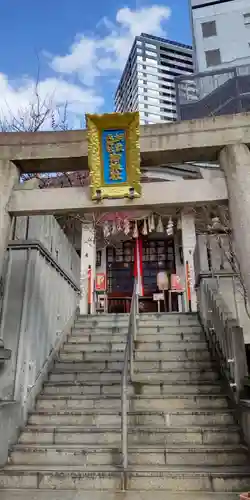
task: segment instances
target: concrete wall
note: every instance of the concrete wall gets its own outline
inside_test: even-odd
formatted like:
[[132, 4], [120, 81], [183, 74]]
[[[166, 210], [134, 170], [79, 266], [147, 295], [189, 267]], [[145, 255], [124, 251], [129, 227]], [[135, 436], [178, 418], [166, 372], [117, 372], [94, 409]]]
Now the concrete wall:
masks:
[[[11, 349], [12, 353], [11, 360], [6, 363], [0, 373], [0, 465], [4, 464], [7, 458], [9, 445], [16, 441], [20, 426], [25, 424], [28, 412], [33, 406], [36, 396], [40, 391], [56, 352], [69, 331], [73, 321], [78, 301], [78, 295], [79, 273], [77, 283], [71, 278], [79, 266], [79, 258], [73, 248], [69, 246], [65, 236], [52, 218], [44, 218], [42, 226], [40, 218], [36, 218], [37, 222], [31, 220], [30, 233], [33, 237], [37, 236], [51, 252], [42, 245], [36, 244], [30, 240], [16, 240], [9, 245], [5, 261], [4, 292], [1, 308], [1, 324], [0, 335], [3, 339], [5, 347]], [[24, 221], [17, 221], [15, 237], [23, 235]]]
[[[221, 64], [215, 68], [226, 67], [233, 61], [233, 65], [250, 63], [250, 53], [249, 44], [250, 26], [245, 26], [244, 21], [244, 14], [250, 13], [250, 9], [249, 0], [234, 0], [234, 1], [214, 5], [210, 5], [192, 10], [196, 57], [196, 67], [197, 71], [202, 72], [208, 70], [215, 69], [212, 67], [207, 67], [205, 52], [209, 50], [220, 49], [221, 55]], [[202, 29], [202, 23], [216, 20], [217, 35], [206, 38], [203, 38]], [[200, 1], [192, 0], [192, 6], [204, 4], [204, 0]]]
[[57, 222], [54, 216], [45, 215], [45, 216], [18, 217], [14, 220], [12, 239], [16, 241], [31, 240], [37, 240], [41, 242], [45, 248], [49, 251], [51, 255], [66, 272], [70, 275], [72, 279], [79, 283], [80, 277], [80, 260], [71, 243]]

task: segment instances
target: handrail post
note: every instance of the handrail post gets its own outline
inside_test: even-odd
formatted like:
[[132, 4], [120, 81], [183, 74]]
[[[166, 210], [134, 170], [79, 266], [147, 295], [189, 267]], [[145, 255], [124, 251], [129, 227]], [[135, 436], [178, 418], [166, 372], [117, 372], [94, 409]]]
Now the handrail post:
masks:
[[[124, 492], [127, 488], [128, 457], [128, 374], [130, 374], [130, 380], [132, 380], [133, 374], [133, 352], [134, 342], [136, 337], [137, 325], [137, 299], [138, 301], [137, 292], [137, 284], [135, 281], [131, 304], [128, 327], [128, 331], [124, 359], [124, 364], [122, 373], [121, 386], [121, 443], [122, 457], [123, 479], [122, 489]], [[129, 373], [128, 364], [130, 361], [130, 371]]]
[[123, 478], [123, 482], [122, 489], [125, 490], [127, 489], [126, 486], [127, 481], [126, 478], [128, 466], [128, 424], [127, 401], [127, 380], [124, 379], [128, 377], [124, 370], [123, 376], [122, 392], [121, 396], [122, 400], [121, 425], [122, 423], [122, 456]]

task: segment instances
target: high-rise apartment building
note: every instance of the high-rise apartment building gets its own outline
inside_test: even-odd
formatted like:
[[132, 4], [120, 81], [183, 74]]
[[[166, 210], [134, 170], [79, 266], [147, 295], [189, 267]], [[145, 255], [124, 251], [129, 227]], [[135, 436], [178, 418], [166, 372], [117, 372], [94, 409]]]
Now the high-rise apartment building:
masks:
[[175, 76], [193, 74], [192, 46], [187, 45], [142, 33], [141, 35], [136, 37], [129, 56], [115, 95], [115, 111], [120, 112], [139, 110], [142, 124], [153, 123], [161, 121], [173, 121], [177, 119], [176, 108]]
[[224, 67], [245, 65], [250, 63], [250, 0], [189, 0], [191, 14], [193, 33], [194, 56], [195, 72], [201, 72], [210, 71], [214, 69], [219, 69]]

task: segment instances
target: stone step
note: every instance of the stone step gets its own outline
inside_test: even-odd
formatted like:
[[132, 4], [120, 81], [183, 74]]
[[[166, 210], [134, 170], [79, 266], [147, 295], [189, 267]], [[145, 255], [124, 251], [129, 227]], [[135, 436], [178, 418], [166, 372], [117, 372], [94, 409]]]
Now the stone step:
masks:
[[[185, 325], [192, 324], [196, 325], [200, 323], [199, 322], [197, 314], [178, 313], [160, 314], [150, 314], [152, 313], [143, 314], [139, 313], [138, 316], [138, 323], [141, 325], [146, 324], [155, 326], [155, 324], [159, 325], [163, 324], [168, 325]], [[103, 325], [115, 326], [124, 324], [124, 325], [128, 324], [129, 318], [129, 314], [119, 314], [115, 315], [109, 314], [103, 314], [99, 315], [93, 315], [83, 316], [79, 315], [76, 320], [76, 324], [90, 325], [94, 326]]]
[[[200, 335], [203, 337], [206, 337], [199, 323], [193, 325], [191, 324], [177, 326], [175, 325], [159, 325], [155, 324], [151, 326], [144, 324], [138, 324], [137, 334], [138, 336], [147, 337], [154, 335], [175, 336], [181, 336], [192, 335], [196, 337]], [[86, 325], [82, 326], [76, 323], [72, 329], [72, 336], [92, 335], [100, 338], [106, 336], [113, 336], [118, 335], [126, 339], [128, 332], [128, 325], [120, 326], [115, 326], [93, 327]]]
[[[175, 350], [168, 349], [170, 350], [146, 351], [134, 351], [134, 360], [158, 361], [187, 360], [211, 360], [210, 355], [208, 350], [202, 349]], [[90, 352], [84, 351], [84, 346], [80, 345], [70, 345], [66, 344], [59, 354], [59, 359], [64, 361], [68, 359], [74, 361], [92, 361], [96, 360], [101, 361], [124, 361], [124, 351], [115, 351], [111, 352], [99, 351], [94, 351]]]
[[67, 360], [76, 361], [104, 361], [102, 362], [109, 361], [124, 361], [124, 351], [108, 352], [91, 352], [86, 353], [78, 349], [69, 349], [64, 347], [64, 349], [60, 351], [59, 356], [58, 354], [58, 359], [62, 361], [69, 361]]
[[[150, 396], [134, 395], [136, 396], [130, 396], [128, 403], [128, 408], [132, 411], [150, 410], [165, 411], [188, 409], [217, 408], [228, 408], [228, 401], [226, 397], [212, 396], [208, 395], [188, 396], [176, 395], [172, 397], [168, 396], [163, 396], [159, 397], [154, 395]], [[93, 396], [79, 396], [76, 398], [68, 395], [66, 396], [47, 396], [40, 396], [36, 405], [37, 410], [44, 409], [59, 411], [63, 410], [94, 409], [108, 408], [120, 411], [121, 407], [121, 401], [119, 397], [115, 398], [111, 396], [98, 396], [94, 398]]]
[[[224, 466], [231, 465], [247, 465], [248, 455], [246, 449], [242, 446], [223, 445], [222, 447], [209, 445], [197, 445], [194, 447], [186, 445], [158, 446], [153, 445], [145, 447], [129, 447], [128, 458], [130, 465], [167, 465], [171, 466], [202, 465], [209, 465], [213, 466], [218, 465]], [[9, 458], [8, 463], [15, 465], [72, 465], [84, 466], [93, 465], [113, 465], [117, 466], [121, 464], [121, 454], [120, 447], [106, 446], [101, 445], [87, 446], [83, 448], [82, 444], [69, 445], [65, 443], [61, 445], [27, 445], [21, 444], [15, 445], [14, 449]]]
[[158, 360], [166, 362], [171, 361], [178, 361], [176, 360], [183, 361], [187, 360], [200, 361], [207, 361], [211, 359], [210, 354], [207, 348], [192, 348], [190, 343], [190, 348], [181, 350], [174, 350], [170, 348], [164, 350], [162, 349], [158, 351], [147, 351], [139, 350], [134, 352], [134, 357], [135, 361], [144, 360]]
[[[202, 331], [200, 323], [198, 321], [181, 321], [181, 323], [174, 321], [155, 321], [151, 320], [145, 321], [141, 321], [140, 318], [137, 322], [137, 329], [143, 333], [147, 330], [149, 334], [156, 331], [164, 333], [170, 330], [170, 332], [175, 333], [178, 329], [181, 333], [182, 330], [192, 332], [192, 330], [201, 332]], [[78, 329], [90, 330], [98, 332], [104, 332], [105, 330], [111, 332], [117, 332], [121, 330], [123, 334], [128, 331], [128, 321], [113, 322], [99, 321], [87, 322], [83, 322], [78, 320], [74, 323], [73, 328]]]
[[[116, 383], [110, 382], [106, 382], [101, 384], [98, 381], [85, 383], [75, 384], [68, 382], [58, 382], [56, 383], [52, 382], [48, 382], [45, 384], [41, 396], [52, 395], [59, 396], [63, 395], [67, 397], [68, 395], [72, 395], [72, 397], [77, 397], [78, 395], [93, 396], [97, 396], [112, 395], [116, 396], [120, 398], [121, 394], [121, 382]], [[134, 388], [130, 385], [128, 388], [128, 394], [131, 395], [135, 392]]]
[[[141, 321], [153, 321], [157, 323], [161, 321], [177, 322], [184, 321], [188, 322], [191, 321], [199, 321], [197, 313], [182, 313], [178, 312], [164, 313], [145, 313], [139, 312], [136, 317]], [[114, 314], [113, 317], [113, 322], [118, 321], [124, 321], [129, 318], [129, 313], [125, 314]], [[108, 313], [109, 314], [96, 315], [88, 316], [91, 322], [91, 317], [95, 319], [102, 319], [103, 321], [108, 320], [112, 317], [112, 314]], [[76, 319], [81, 319], [84, 317], [80, 315]]]
[[[64, 353], [58, 358], [58, 362], [55, 363], [53, 371], [57, 372], [58, 370], [62, 371], [60, 367], [63, 363], [68, 364], [72, 363], [75, 367], [73, 365], [73, 370], [76, 371], [75, 368], [79, 369], [82, 364], [82, 370], [87, 371], [122, 371], [124, 366], [124, 355], [122, 359], [113, 359], [117, 357], [113, 355], [98, 356], [95, 353], [92, 360], [90, 355], [86, 355], [84, 361], [78, 354], [68, 353]], [[174, 359], [163, 360], [159, 359], [150, 360], [147, 355], [147, 359], [138, 359], [134, 360], [134, 366], [137, 371], [153, 371], [155, 372], [176, 369], [177, 370], [191, 369], [195, 368], [201, 370], [216, 369], [216, 363], [209, 359], [205, 360], [186, 359], [182, 360]], [[64, 371], [69, 371], [66, 367]], [[75, 364], [79, 362], [79, 366]]]
[[[170, 342], [166, 337], [164, 342], [159, 342], [156, 334], [154, 342], [147, 342], [136, 340], [135, 345], [135, 350], [151, 350], [153, 351], [162, 349], [163, 350], [180, 350], [178, 351], [186, 350], [184, 351], [193, 350], [207, 350], [207, 344], [205, 340], [197, 342], [181, 341], [175, 340]], [[72, 336], [64, 345], [64, 350], [83, 351], [89, 349], [92, 351], [106, 352], [115, 351], [124, 351], [126, 344], [125, 342], [114, 342], [100, 343], [98, 339], [97, 342], [71, 342], [71, 338], [76, 338]]]
[[[199, 344], [199, 342], [205, 342], [205, 334], [200, 332], [195, 333], [192, 329], [191, 333], [183, 331], [182, 332], [170, 333], [169, 330], [165, 333], [158, 332], [150, 333], [149, 334], [146, 329], [143, 333], [139, 330], [136, 337], [139, 342], [143, 342], [147, 343], [154, 342], [191, 342]], [[123, 333], [120, 331], [115, 333], [108, 331], [98, 333], [95, 328], [93, 331], [77, 330], [73, 329], [71, 334], [68, 335], [68, 341], [72, 343], [83, 343], [88, 342], [101, 343], [125, 343], [127, 340], [127, 329], [125, 333]]]
[[58, 371], [52, 372], [49, 376], [49, 380], [52, 382], [58, 382], [62, 381], [71, 382], [80, 382], [95, 381], [100, 383], [105, 382], [114, 382], [121, 383], [121, 371], [113, 370], [106, 371], [100, 372], [95, 370], [87, 372], [86, 371], [75, 373], [65, 373], [64, 371], [60, 372]]
[[[129, 494], [133, 494], [132, 500], [151, 500], [154, 493], [159, 494], [164, 492], [164, 496], [156, 497], [156, 500], [170, 500], [174, 492], [181, 493], [180, 499], [190, 491], [191, 495], [190, 500], [195, 498], [196, 491], [198, 500], [205, 500], [204, 494], [211, 494], [211, 500], [215, 498], [215, 493], [225, 492], [225, 496], [218, 496], [219, 500], [227, 500], [233, 492], [250, 491], [250, 468], [238, 466], [230, 467], [199, 467], [147, 466], [139, 467], [134, 466], [132, 471], [128, 470], [126, 485], [129, 492], [119, 494], [123, 486], [123, 474], [113, 467], [89, 467], [66, 466], [59, 466], [38, 466], [7, 466], [4, 471], [0, 471], [0, 488], [16, 490], [33, 489], [43, 493], [49, 491], [50, 499], [61, 500], [61, 490], [71, 492], [70, 500], [93, 500], [92, 492], [98, 493], [97, 500], [102, 500], [102, 492], [108, 492], [109, 500], [130, 500]], [[82, 497], [81, 489], [86, 491], [86, 497]], [[60, 496], [53, 497], [57, 489]], [[79, 493], [76, 498], [73, 496], [79, 489]], [[37, 499], [36, 495], [32, 500]]]
[[[193, 348], [197, 346], [199, 348], [201, 343], [206, 343], [205, 336], [200, 334], [164, 334], [155, 332], [155, 334], [149, 334], [145, 335], [137, 334], [135, 343], [138, 348], [142, 345], [145, 345], [145, 348], [148, 349], [152, 346], [152, 350], [159, 347], [162, 344], [167, 344], [171, 343], [175, 346], [180, 343], [183, 347], [187, 347], [191, 341]], [[127, 341], [127, 335], [122, 335], [117, 333], [115, 334], [104, 334], [106, 335], [88, 334], [75, 335], [69, 334], [67, 339], [67, 343], [72, 344], [99, 344], [101, 348], [103, 344], [110, 346], [120, 344], [123, 348]]]
[[[0, 482], [1, 500], [2, 500], [2, 489], [16, 489], [25, 491], [38, 488], [40, 491], [49, 490], [50, 494], [54, 494], [54, 490], [70, 490], [71, 495], [77, 490], [86, 490], [88, 495], [87, 499], [90, 500], [90, 492], [95, 491], [111, 491], [121, 490], [123, 483], [123, 476], [122, 472], [111, 466], [106, 467], [102, 466], [95, 467], [75, 466], [50, 465], [44, 467], [40, 465], [16, 466], [13, 465], [5, 467], [3, 471], [0, 471]], [[82, 500], [80, 496], [78, 500]]]
[[104, 343], [96, 342], [90, 341], [92, 342], [77, 343], [71, 342], [70, 338], [63, 346], [62, 352], [76, 352], [93, 353], [97, 352], [102, 353], [117, 353], [124, 352], [126, 346], [126, 342], [112, 342]]
[[[181, 360], [157, 361], [150, 361], [141, 359], [143, 360], [137, 360], [134, 364], [137, 371], [163, 371], [166, 369], [191, 369], [195, 367], [204, 370], [208, 370], [215, 369], [216, 367], [215, 363], [210, 360], [187, 360], [179, 361]], [[63, 361], [59, 361], [55, 363], [53, 371], [55, 372], [60, 371], [68, 372], [73, 371], [75, 372], [80, 371], [85, 371], [87, 372], [92, 370], [96, 371], [111, 370], [115, 370], [122, 371], [124, 366], [124, 361], [79, 361], [72, 361], [72, 359], [68, 359]]]
[[[204, 409], [200, 410], [183, 409], [180, 411], [173, 411], [165, 413], [161, 411], [140, 411], [128, 413], [128, 421], [129, 425], [135, 425], [174, 426], [178, 426], [182, 425], [186, 427], [193, 425], [221, 425], [234, 424], [234, 412], [227, 409]], [[67, 411], [65, 410], [57, 411], [47, 410], [34, 411], [30, 416], [28, 423], [34, 425], [79, 425], [112, 427], [121, 425], [121, 415], [119, 411], [105, 409], [85, 410], [84, 413], [80, 410], [75, 410]]]
[[[239, 429], [236, 425], [220, 426], [207, 426], [199, 427], [195, 425], [191, 427], [173, 427], [169, 428], [165, 427], [160, 427], [156, 428], [135, 426], [128, 429], [128, 443], [135, 444], [141, 445], [146, 444], [189, 444], [193, 445], [200, 444], [218, 445], [227, 444], [240, 444], [240, 436]], [[71, 444], [113, 444], [120, 447], [121, 439], [121, 430], [119, 427], [115, 428], [104, 428], [73, 426], [56, 427], [52, 426], [40, 426], [32, 425], [26, 427], [21, 433], [19, 440], [20, 443], [29, 444], [62, 444], [66, 443]]]
[[[91, 491], [91, 497], [89, 491], [68, 489], [68, 490], [29, 489], [23, 490], [13, 490], [10, 489], [1, 491], [1, 500], [125, 500], [152, 500], [166, 500], [166, 492], [158, 490], [146, 491], [126, 491], [126, 493], [119, 491], [114, 492], [110, 491]], [[239, 493], [206, 493], [202, 492], [202, 498], [201, 493], [193, 492], [189, 493], [185, 492], [185, 500], [239, 500]], [[183, 492], [175, 493], [168, 491], [167, 500], [183, 500]]]
[[[208, 357], [209, 355], [206, 342], [202, 341], [191, 343], [193, 342], [177, 341], [166, 341], [162, 342], [158, 341], [152, 342], [146, 342], [138, 340], [135, 343], [135, 354], [139, 352], [168, 352], [170, 351], [184, 353], [192, 351], [206, 353]], [[125, 342], [98, 342], [89, 341], [85, 342], [72, 342], [71, 340], [77, 337], [72, 337], [63, 346], [62, 352], [76, 352], [80, 351], [86, 353], [98, 352], [103, 353], [124, 352], [126, 346]]]
[[[212, 394], [221, 395], [222, 390], [218, 383], [211, 384], [199, 383], [192, 383], [186, 384], [176, 383], [170, 384], [166, 382], [161, 384], [146, 383], [137, 383], [128, 386], [128, 394], [130, 395], [135, 393], [145, 395], [179, 395], [177, 394], [186, 395], [196, 395], [201, 394], [214, 395]], [[55, 395], [66, 395], [71, 394], [72, 396], [83, 395], [116, 394], [120, 396], [121, 392], [121, 383], [105, 383], [101, 384], [98, 382], [94, 382], [74, 384], [70, 382], [47, 382], [44, 387], [43, 392], [44, 395], [48, 394]]]
[[[175, 333], [185, 331], [191, 333], [192, 331], [201, 333], [202, 329], [201, 325], [199, 321], [181, 321], [181, 323], [165, 321], [161, 321], [157, 322], [152, 320], [142, 321], [139, 319], [137, 322], [137, 330], [143, 334], [146, 332], [151, 333], [158, 331], [158, 333]], [[86, 323], [78, 320], [74, 323], [73, 328], [77, 330], [81, 330], [93, 332], [94, 330], [98, 333], [110, 332], [117, 333], [119, 332], [124, 333], [128, 333], [128, 321], [116, 322], [95, 322], [95, 321]]]
[[128, 488], [138, 491], [142, 491], [148, 488], [152, 490], [158, 489], [172, 492], [177, 491], [181, 491], [186, 494], [187, 491], [202, 491], [201, 500], [203, 500], [203, 492], [211, 492], [213, 497], [214, 492], [236, 492], [249, 491], [250, 480], [249, 471], [249, 467], [235, 466], [218, 466], [214, 467], [208, 466], [194, 466], [186, 467], [162, 466], [164, 467], [150, 465], [147, 469], [146, 466], [132, 468], [135, 469], [128, 474], [127, 483]]
[[[128, 319], [122, 319], [115, 321], [110, 320], [106, 319], [100, 317], [100, 319], [94, 320], [92, 319], [88, 321], [85, 321], [81, 319], [77, 319], [74, 324], [75, 329], [76, 328], [89, 328], [98, 330], [101, 329], [116, 329], [120, 327], [128, 329]], [[152, 322], [152, 327], [156, 324]]]
[[171, 319], [157, 321], [151, 320], [141, 320], [140, 317], [137, 321], [138, 330], [142, 329], [142, 333], [149, 328], [156, 329], [160, 332], [162, 328], [165, 331], [173, 330], [174, 331], [182, 331], [182, 329], [191, 332], [192, 330], [202, 332], [202, 328], [198, 318], [194, 319], [187, 320], [184, 318], [177, 320], [173, 318]]
[[11, 453], [8, 462], [11, 465], [58, 465], [85, 466], [92, 465], [90, 466], [111, 465], [117, 466], [121, 465], [121, 458], [120, 445], [117, 449], [110, 446], [94, 445], [93, 447], [80, 445], [69, 445], [65, 444], [59, 445], [27, 445], [21, 444], [15, 445], [14, 449]]
[[[138, 371], [134, 373], [133, 378], [134, 382], [147, 383], [155, 382], [159, 384], [167, 382], [193, 382], [197, 382], [201, 381], [211, 383], [209, 382], [219, 380], [219, 376], [216, 372], [209, 370], [202, 371], [201, 369], [193, 367], [195, 368], [184, 370], [186, 369], [178, 369], [166, 370], [161, 372], [145, 371]], [[92, 370], [88, 372], [84, 371], [72, 372], [66, 373], [57, 371], [51, 373], [49, 377], [49, 381], [54, 382], [73, 382], [71, 383], [94, 381], [101, 383], [106, 382], [112, 382], [121, 383], [121, 371], [106, 371], [101, 372]]]
[[175, 312], [171, 313], [139, 313], [138, 317], [140, 322], [147, 322], [152, 321], [156, 323], [160, 323], [161, 321], [166, 322], [173, 322], [177, 324], [179, 324], [182, 322], [188, 322], [186, 323], [193, 322], [199, 322], [197, 313], [178, 313]]
[[182, 382], [184, 381], [188, 383], [191, 382], [204, 382], [219, 381], [219, 374], [214, 371], [210, 370], [206, 370], [204, 371], [199, 368], [194, 368], [189, 370], [181, 369], [167, 369], [163, 372], [157, 372], [145, 371], [135, 372], [133, 376], [133, 381], [136, 382], [150, 382], [148, 383], [156, 382], [159, 384], [167, 382], [170, 383]]

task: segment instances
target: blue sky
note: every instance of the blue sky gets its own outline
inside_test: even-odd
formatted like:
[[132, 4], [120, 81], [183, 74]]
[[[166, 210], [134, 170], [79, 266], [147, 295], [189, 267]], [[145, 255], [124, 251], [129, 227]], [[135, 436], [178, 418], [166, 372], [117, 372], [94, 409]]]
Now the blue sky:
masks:
[[96, 112], [113, 111], [113, 97], [116, 86], [134, 37], [142, 31], [153, 34], [167, 37], [185, 43], [191, 43], [188, 8], [188, 0], [168, 0], [164, 1], [136, 0], [128, 0], [124, 2], [119, 0], [88, 0], [45, 0], [37, 2], [33, 0], [0, 0], [0, 47], [0, 108], [5, 115], [10, 109], [13, 113], [26, 108], [31, 100], [38, 69], [40, 67], [40, 77], [39, 92], [43, 98], [50, 98], [60, 107], [66, 100], [70, 111], [80, 121], [85, 112]]

